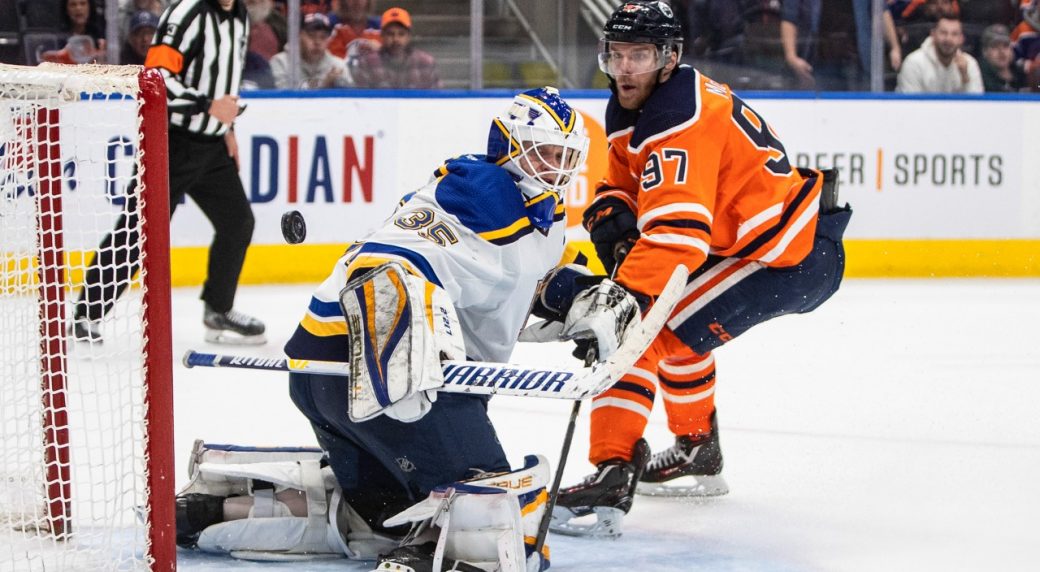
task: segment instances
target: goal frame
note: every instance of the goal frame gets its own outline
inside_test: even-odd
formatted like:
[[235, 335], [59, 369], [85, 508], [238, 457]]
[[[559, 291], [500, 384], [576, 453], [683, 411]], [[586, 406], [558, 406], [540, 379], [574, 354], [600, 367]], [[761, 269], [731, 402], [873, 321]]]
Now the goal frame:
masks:
[[[148, 228], [141, 233], [142, 270], [143, 324], [143, 350], [148, 357], [143, 369], [145, 393], [144, 406], [146, 477], [147, 555], [153, 571], [171, 571], [176, 569], [174, 478], [171, 304], [170, 275], [168, 128], [166, 89], [162, 74], [156, 69], [143, 69], [138, 73], [140, 126], [137, 140], [141, 148], [138, 192], [148, 193], [141, 211]], [[60, 541], [71, 538], [71, 471], [69, 425], [65, 401], [67, 386], [67, 337], [71, 318], [66, 310], [66, 264], [63, 237], [62, 184], [60, 108], [38, 109], [35, 147], [39, 177], [37, 221], [38, 242], [41, 351], [41, 373], [46, 487], [46, 515], [51, 535]]]

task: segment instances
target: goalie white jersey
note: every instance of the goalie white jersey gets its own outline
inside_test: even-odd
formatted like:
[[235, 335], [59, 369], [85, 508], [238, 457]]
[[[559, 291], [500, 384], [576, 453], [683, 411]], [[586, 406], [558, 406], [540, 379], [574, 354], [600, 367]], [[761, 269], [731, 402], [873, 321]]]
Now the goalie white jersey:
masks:
[[505, 169], [478, 156], [469, 155], [448, 161], [425, 186], [404, 198], [394, 215], [380, 228], [349, 248], [313, 295], [308, 310], [284, 350], [290, 358], [347, 361], [347, 324], [339, 302], [340, 292], [352, 276], [392, 260], [401, 263], [407, 270], [445, 289], [455, 306], [465, 338], [467, 358], [486, 361], [507, 361], [525, 320], [539, 280], [562, 259], [565, 240], [565, 218], [563, 202], [553, 190], [527, 200], [518, 188], [513, 176]]

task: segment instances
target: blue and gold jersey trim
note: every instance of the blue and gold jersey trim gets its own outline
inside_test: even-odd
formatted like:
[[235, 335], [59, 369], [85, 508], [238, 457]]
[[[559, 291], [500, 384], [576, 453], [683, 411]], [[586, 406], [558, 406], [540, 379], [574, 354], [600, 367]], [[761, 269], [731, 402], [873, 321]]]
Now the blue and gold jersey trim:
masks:
[[353, 257], [348, 263], [348, 281], [358, 270], [374, 268], [391, 260], [402, 261], [408, 270], [421, 276], [439, 287], [444, 287], [429, 262], [419, 253], [402, 247], [372, 242], [366, 242], [356, 252]]
[[[478, 233], [481, 238], [493, 244], [500, 245], [510, 244], [529, 234], [536, 229], [528, 217], [524, 216], [523, 218], [517, 220], [510, 225], [500, 229]], [[554, 212], [553, 219], [554, 223], [564, 220], [566, 216], [565, 206], [559, 203]]]
[[300, 323], [301, 327], [310, 334], [317, 337], [344, 336], [348, 333], [347, 325], [339, 303], [335, 302], [328, 302], [312, 297], [307, 311]]

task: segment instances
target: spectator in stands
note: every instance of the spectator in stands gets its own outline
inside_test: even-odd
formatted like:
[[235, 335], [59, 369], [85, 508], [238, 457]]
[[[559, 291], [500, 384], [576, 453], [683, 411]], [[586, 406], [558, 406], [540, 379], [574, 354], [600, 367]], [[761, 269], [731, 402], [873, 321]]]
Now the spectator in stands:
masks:
[[119, 32], [125, 41], [130, 33], [130, 26], [132, 18], [139, 12], [144, 11], [149, 12], [158, 17], [169, 3], [168, 0], [120, 0], [119, 17]]
[[1023, 72], [1013, 66], [1013, 53], [1008, 28], [1001, 24], [995, 24], [988, 27], [983, 31], [980, 44], [982, 58], [980, 62], [981, 71], [985, 92], [1017, 92], [1024, 86], [1025, 78]]
[[159, 22], [159, 16], [147, 11], [139, 11], [130, 19], [127, 37], [123, 44], [120, 55], [120, 64], [127, 65], [144, 65], [147, 53], [153, 41]]
[[[853, 7], [856, 29], [857, 49], [860, 61], [865, 70], [869, 69], [871, 40], [873, 24], [873, 13], [872, 8], [873, 0], [853, 0]], [[892, 13], [885, 9], [882, 13], [882, 33], [887, 51], [887, 61], [892, 71], [898, 71], [902, 63], [903, 50], [899, 40]]]
[[919, 49], [908, 55], [898, 76], [897, 91], [905, 93], [982, 93], [984, 89], [979, 64], [973, 57], [961, 50], [964, 40], [960, 19], [947, 15], [940, 18]]
[[672, 4], [678, 18], [682, 25], [685, 40], [684, 55], [736, 65], [742, 64], [745, 24], [740, 3], [732, 0], [673, 0]]
[[[869, 0], [786, 0], [782, 3], [781, 20], [781, 42], [784, 54], [784, 60], [794, 77], [795, 87], [799, 89], [852, 90], [866, 89], [870, 65], [870, 39], [872, 31], [872, 14]], [[883, 14], [882, 32], [889, 47], [887, 62], [897, 71], [902, 63], [902, 52], [899, 46], [894, 25], [889, 15]]]
[[282, 89], [317, 89], [341, 87], [349, 87], [353, 82], [344, 60], [329, 53], [327, 47], [332, 31], [332, 27], [328, 17], [319, 12], [304, 15], [300, 33], [300, 84], [290, 85], [290, 59], [288, 53], [283, 51], [272, 58], [270, 63], [276, 87]]
[[402, 8], [394, 7], [384, 12], [381, 22], [381, 36], [382, 46], [378, 51], [362, 55], [354, 71], [354, 79], [357, 86], [371, 88], [424, 88], [428, 89], [441, 87], [434, 57], [429, 54], [412, 46], [412, 22], [409, 13]]
[[105, 27], [104, 20], [98, 10], [95, 0], [63, 0], [62, 21], [62, 30], [70, 35], [83, 35], [91, 37], [97, 45], [103, 49], [103, 43], [105, 36]]
[[816, 49], [816, 41], [819, 30], [821, 7], [821, 0], [783, 0], [781, 8], [781, 41], [783, 48], [785, 62], [793, 74], [796, 87], [800, 89], [813, 89], [815, 85], [812, 63]]
[[255, 52], [248, 51], [246, 55], [242, 78], [241, 91], [249, 91], [265, 89], [272, 89], [276, 88], [271, 66], [267, 59]]
[[69, 37], [63, 49], [45, 51], [40, 56], [41, 61], [68, 64], [105, 63], [105, 38], [104, 21], [98, 11], [94, 0], [62, 0], [63, 9], [61, 13], [62, 29]]
[[266, 60], [270, 60], [273, 56], [283, 50], [287, 39], [287, 27], [284, 17], [274, 11], [274, 0], [244, 0], [250, 23], [249, 51], [259, 54]]
[[960, 6], [957, 0], [887, 0], [888, 10], [893, 19], [903, 54], [907, 54], [917, 48], [929, 35], [934, 24], [940, 16], [945, 15], [960, 17]]
[[313, 13], [320, 13], [329, 16], [331, 8], [331, 0], [301, 0], [300, 7], [301, 15], [305, 15]]
[[1014, 66], [1025, 76], [1027, 87], [1034, 92], [1040, 87], [1040, 0], [1021, 0], [1021, 21], [1013, 30], [1011, 36], [1014, 54]]
[[380, 18], [370, 15], [372, 0], [340, 0], [338, 10], [331, 19], [334, 25], [334, 32], [329, 44], [328, 51], [339, 58], [347, 59], [359, 57], [364, 54], [378, 50], [381, 42], [380, 31]]

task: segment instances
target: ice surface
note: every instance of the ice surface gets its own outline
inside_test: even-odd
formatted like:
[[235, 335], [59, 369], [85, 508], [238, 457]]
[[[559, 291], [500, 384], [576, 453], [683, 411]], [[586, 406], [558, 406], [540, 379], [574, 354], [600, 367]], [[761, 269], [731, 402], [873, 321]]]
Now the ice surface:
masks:
[[[640, 497], [625, 522], [625, 535], [615, 542], [550, 536], [554, 571], [726, 571], [1037, 570], [1040, 555], [1040, 280], [849, 280], [829, 303], [809, 315], [783, 317], [758, 327], [717, 351], [717, 401], [729, 496], [696, 502]], [[193, 440], [258, 445], [311, 445], [310, 429], [288, 399], [285, 375], [224, 369], [186, 368], [175, 366], [175, 407], [178, 486], [185, 481], [187, 456]], [[518, 466], [525, 452], [543, 453], [556, 466], [570, 403], [543, 399], [498, 397], [492, 401], [491, 414], [511, 461]], [[311, 287], [287, 287], [242, 287], [235, 308], [262, 318], [268, 324], [269, 345], [236, 352], [277, 357], [306, 306]], [[187, 349], [231, 353], [227, 348], [204, 344], [197, 287], [174, 291], [174, 348], [177, 358]], [[369, 570], [360, 563], [255, 564], [179, 551], [179, 568], [190, 571], [245, 570]], [[563, 482], [568, 485], [587, 473], [588, 406], [584, 407]], [[550, 359], [558, 363], [571, 359], [565, 346], [523, 346], [514, 355], [514, 361]], [[657, 449], [671, 443], [660, 406], [646, 433]]]

